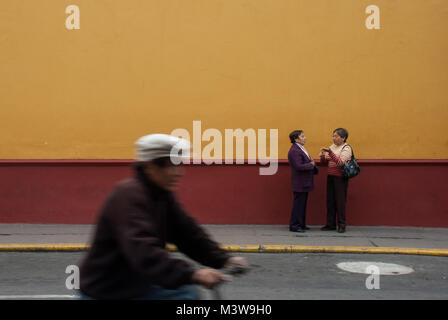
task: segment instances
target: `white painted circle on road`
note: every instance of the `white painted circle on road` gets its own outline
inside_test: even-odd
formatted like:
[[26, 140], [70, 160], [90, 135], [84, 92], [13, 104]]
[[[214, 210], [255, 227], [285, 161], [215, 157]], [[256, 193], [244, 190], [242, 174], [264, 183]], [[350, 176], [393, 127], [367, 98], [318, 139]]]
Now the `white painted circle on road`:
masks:
[[337, 267], [345, 271], [356, 273], [371, 274], [371, 268], [368, 267], [374, 266], [379, 269], [380, 275], [395, 275], [408, 274], [414, 272], [412, 268], [405, 266], [396, 264], [377, 262], [342, 262], [337, 264]]

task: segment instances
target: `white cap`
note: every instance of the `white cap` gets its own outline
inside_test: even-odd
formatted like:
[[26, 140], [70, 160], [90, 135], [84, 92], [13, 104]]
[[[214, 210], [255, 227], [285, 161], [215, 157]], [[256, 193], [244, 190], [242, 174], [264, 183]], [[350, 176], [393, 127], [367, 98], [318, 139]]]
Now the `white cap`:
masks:
[[144, 162], [159, 158], [170, 157], [172, 162], [175, 164], [180, 164], [183, 159], [190, 159], [190, 142], [184, 139], [169, 135], [163, 134], [149, 134], [138, 139], [135, 144], [136, 150], [136, 160]]

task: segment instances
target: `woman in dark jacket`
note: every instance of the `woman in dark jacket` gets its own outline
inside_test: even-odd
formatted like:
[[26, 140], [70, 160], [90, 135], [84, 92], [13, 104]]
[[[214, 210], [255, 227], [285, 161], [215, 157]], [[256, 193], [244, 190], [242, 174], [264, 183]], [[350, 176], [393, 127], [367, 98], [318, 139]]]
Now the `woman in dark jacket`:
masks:
[[315, 164], [314, 160], [310, 157], [304, 146], [306, 142], [306, 138], [302, 130], [292, 131], [289, 137], [292, 144], [288, 154], [288, 160], [291, 167], [291, 179], [292, 189], [294, 196], [293, 204], [290, 221], [290, 231], [295, 232], [304, 232], [309, 229], [306, 225], [306, 210], [308, 195], [308, 193], [314, 189], [314, 178]]

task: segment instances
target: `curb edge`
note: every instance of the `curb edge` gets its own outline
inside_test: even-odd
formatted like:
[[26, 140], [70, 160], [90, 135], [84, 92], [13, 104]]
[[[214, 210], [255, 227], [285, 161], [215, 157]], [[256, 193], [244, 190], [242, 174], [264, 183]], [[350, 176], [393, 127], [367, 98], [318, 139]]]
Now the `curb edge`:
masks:
[[[367, 247], [345, 246], [312, 246], [290, 245], [271, 245], [235, 244], [221, 244], [220, 247], [224, 250], [230, 252], [261, 253], [345, 253], [388, 254], [428, 255], [435, 256], [448, 256], [448, 249], [424, 248], [381, 247]], [[51, 244], [0, 244], [0, 252], [74, 252], [85, 251], [89, 249], [91, 245], [79, 243], [55, 243]], [[178, 251], [177, 247], [172, 244], [167, 244], [166, 248], [170, 251]]]

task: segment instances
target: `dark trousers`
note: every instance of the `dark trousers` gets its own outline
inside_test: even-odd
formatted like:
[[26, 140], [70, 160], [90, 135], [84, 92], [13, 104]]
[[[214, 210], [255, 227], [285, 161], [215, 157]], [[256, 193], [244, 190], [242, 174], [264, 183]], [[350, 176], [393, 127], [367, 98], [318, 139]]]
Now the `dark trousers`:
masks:
[[305, 228], [306, 224], [305, 219], [306, 221], [306, 208], [308, 196], [308, 192], [294, 192], [294, 197], [293, 204], [290, 221], [290, 230], [296, 230], [299, 228]]
[[326, 225], [330, 227], [336, 227], [336, 215], [337, 217], [337, 221], [339, 226], [344, 227], [346, 226], [346, 203], [348, 184], [348, 180], [347, 178], [328, 175], [327, 180], [327, 221]]

